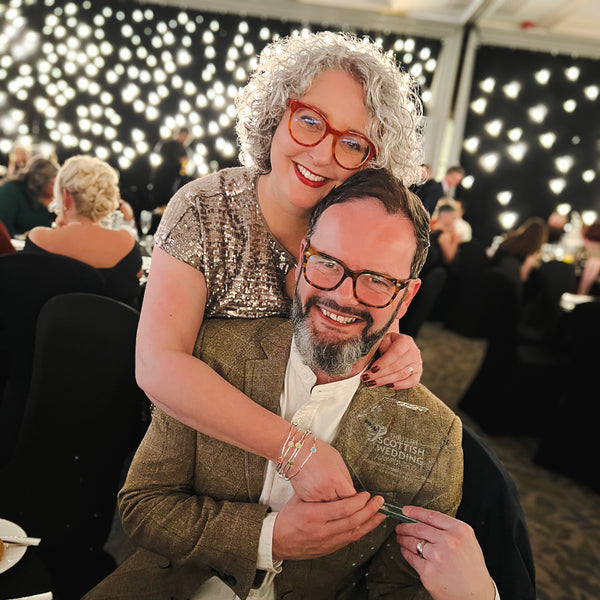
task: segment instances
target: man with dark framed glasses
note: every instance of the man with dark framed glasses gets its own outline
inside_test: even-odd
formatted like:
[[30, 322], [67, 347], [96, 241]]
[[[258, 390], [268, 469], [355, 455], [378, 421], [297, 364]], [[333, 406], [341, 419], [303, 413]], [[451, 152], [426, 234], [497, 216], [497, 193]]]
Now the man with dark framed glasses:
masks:
[[[437, 539], [411, 536], [399, 546], [395, 527], [405, 519], [401, 506], [422, 506], [420, 528], [429, 513], [452, 520], [460, 501], [462, 486], [461, 422], [456, 415], [421, 384], [407, 391], [372, 386], [361, 376], [376, 355], [381, 340], [395, 320], [402, 317], [419, 286], [418, 275], [427, 255], [430, 220], [419, 199], [385, 171], [366, 168], [333, 190], [315, 210], [300, 250], [292, 318], [214, 319], [204, 322], [196, 343], [197, 354], [249, 397], [290, 422], [290, 432], [276, 464], [194, 431], [156, 408], [148, 432], [134, 458], [119, 499], [124, 528], [134, 533], [142, 548], [89, 596], [88, 600], [107, 597], [158, 600], [166, 597], [220, 600], [249, 599], [390, 597], [404, 599], [494, 598], [494, 586], [475, 540], [445, 548], [441, 528]], [[301, 502], [289, 482], [319, 450], [315, 435], [337, 447], [351, 472], [357, 494], [329, 502]], [[421, 580], [411, 561], [429, 562], [431, 575]]]

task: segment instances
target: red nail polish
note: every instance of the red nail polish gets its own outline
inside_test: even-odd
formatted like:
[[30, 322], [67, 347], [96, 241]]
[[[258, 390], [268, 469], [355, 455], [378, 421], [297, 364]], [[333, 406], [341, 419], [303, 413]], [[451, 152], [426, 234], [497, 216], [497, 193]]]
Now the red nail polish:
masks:
[[366, 381], [366, 386], [371, 387], [375, 386], [376, 384], [376, 382], [372, 380], [371, 380], [367, 382]]
[[379, 366], [376, 365], [372, 367], [371, 370], [372, 373], [376, 373], [380, 370]]
[[389, 383], [385, 385], [387, 386], [385, 387], [392, 388], [394, 387], [394, 384], [392, 383]]
[[362, 381], [368, 381], [370, 379], [370, 375], [367, 373], [363, 373], [361, 377]]

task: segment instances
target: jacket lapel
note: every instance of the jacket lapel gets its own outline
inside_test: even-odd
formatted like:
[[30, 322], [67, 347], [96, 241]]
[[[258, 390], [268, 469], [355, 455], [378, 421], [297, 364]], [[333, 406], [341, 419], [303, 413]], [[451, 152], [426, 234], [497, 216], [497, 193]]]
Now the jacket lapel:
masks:
[[[262, 350], [262, 357], [247, 360], [245, 366], [245, 378], [244, 393], [253, 400], [268, 410], [276, 414], [280, 414], [280, 397], [283, 385], [290, 349], [292, 333], [291, 327], [287, 319], [266, 330], [265, 335], [255, 340]], [[249, 495], [252, 501], [258, 501], [262, 490], [266, 463], [265, 459], [254, 454], [245, 452], [245, 473]]]

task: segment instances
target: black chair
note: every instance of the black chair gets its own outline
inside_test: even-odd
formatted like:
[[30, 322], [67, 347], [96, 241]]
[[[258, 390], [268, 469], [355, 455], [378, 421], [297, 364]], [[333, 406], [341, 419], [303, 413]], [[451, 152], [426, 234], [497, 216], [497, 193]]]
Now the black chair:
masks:
[[437, 298], [447, 278], [447, 271], [445, 267], [441, 266], [436, 266], [423, 276], [421, 286], [408, 308], [405, 314], [400, 321], [400, 330], [411, 337], [416, 338], [423, 323], [430, 315]]
[[39, 311], [47, 300], [59, 294], [77, 292], [102, 293], [104, 288], [104, 280], [98, 271], [85, 263], [59, 255], [21, 252], [14, 254], [0, 256], [0, 361], [3, 365], [4, 379], [0, 384], [0, 465], [9, 457], [15, 442], [21, 421], [30, 381], [36, 323]]
[[[565, 359], [563, 365], [562, 377], [569, 383], [551, 415], [534, 458], [535, 463], [553, 471], [560, 473], [585, 484], [600, 494], [600, 472], [598, 465], [600, 458], [600, 451], [597, 440], [597, 422], [592, 416], [597, 409], [597, 401], [599, 394], [598, 367], [598, 346], [600, 338], [600, 302], [589, 302], [575, 306], [571, 314], [565, 315]], [[577, 456], [565, 450], [564, 444], [558, 443], [559, 440], [576, 440]]]
[[495, 434], [518, 433], [539, 433], [543, 428], [551, 408], [558, 400], [561, 390], [561, 383], [555, 375], [561, 364], [561, 357], [550, 347], [542, 344], [520, 343], [518, 329], [521, 313], [523, 287], [520, 278], [520, 264], [514, 259], [506, 257], [497, 264], [487, 269], [482, 279], [484, 290], [484, 330], [487, 343], [485, 355], [478, 371], [459, 403], [459, 408], [475, 420], [486, 432]]
[[561, 316], [560, 299], [563, 293], [574, 291], [576, 278], [574, 265], [554, 260], [540, 264], [540, 268], [533, 270], [530, 277], [532, 289], [529, 290], [530, 299], [525, 298], [523, 310], [522, 321], [519, 327], [519, 337], [524, 340], [540, 343], [547, 342], [553, 342], [557, 333], [558, 323]]
[[460, 244], [457, 255], [445, 286], [440, 295], [437, 308], [440, 318], [447, 329], [472, 338], [484, 337], [483, 327], [484, 317], [483, 295], [484, 291], [482, 276], [489, 263], [485, 245], [478, 240], [474, 239]]
[[90, 294], [68, 294], [55, 297], [46, 303], [39, 314], [31, 386], [20, 435], [12, 459], [0, 472], [0, 514], [24, 527], [28, 534], [42, 538], [39, 550], [54, 579], [57, 600], [78, 599], [116, 567], [113, 558], [102, 550], [111, 530], [118, 491], [125, 462], [139, 443], [146, 427], [147, 398], [136, 384], [134, 370], [135, 339], [139, 313], [127, 305], [106, 297]]
[[484, 441], [468, 427], [463, 424], [463, 441], [464, 465], [463, 496], [456, 515], [457, 518], [471, 525], [483, 552], [488, 570], [497, 585], [500, 597], [515, 600], [535, 600], [535, 569], [525, 517], [522, 510], [518, 492], [514, 482], [499, 459]]

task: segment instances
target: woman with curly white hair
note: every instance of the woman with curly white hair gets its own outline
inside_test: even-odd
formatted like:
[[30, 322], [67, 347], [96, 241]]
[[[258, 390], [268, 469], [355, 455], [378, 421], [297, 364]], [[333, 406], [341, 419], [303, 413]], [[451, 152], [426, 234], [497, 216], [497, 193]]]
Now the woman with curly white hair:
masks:
[[[386, 168], [409, 185], [420, 178], [422, 109], [414, 79], [397, 68], [394, 59], [373, 43], [347, 34], [325, 32], [282, 38], [264, 47], [256, 69], [236, 100], [240, 159], [244, 167], [225, 169], [192, 182], [179, 190], [170, 202], [159, 227], [138, 330], [137, 380], [155, 405], [194, 429], [275, 461], [290, 429], [290, 423], [258, 406], [193, 355], [194, 343], [203, 319], [213, 317], [254, 318], [289, 314], [294, 283], [294, 268], [301, 241], [306, 234], [311, 210], [327, 193], [357, 171], [368, 166]], [[338, 451], [319, 439], [312, 460], [291, 480], [298, 495], [304, 500], [328, 500], [350, 496], [356, 492]], [[419, 380], [422, 368], [420, 354], [411, 338], [390, 332], [385, 353], [364, 376], [370, 385], [387, 385], [402, 388], [413, 387]]]
[[142, 263], [139, 245], [126, 229], [114, 230], [102, 226], [101, 221], [119, 207], [120, 195], [117, 172], [107, 163], [97, 158], [79, 155], [69, 158], [59, 170], [54, 183], [54, 199], [56, 207], [56, 227], [36, 227], [30, 231], [23, 251], [53, 253], [70, 257], [95, 267], [106, 281], [105, 294], [116, 299], [136, 306], [139, 293], [139, 278], [142, 273]]

